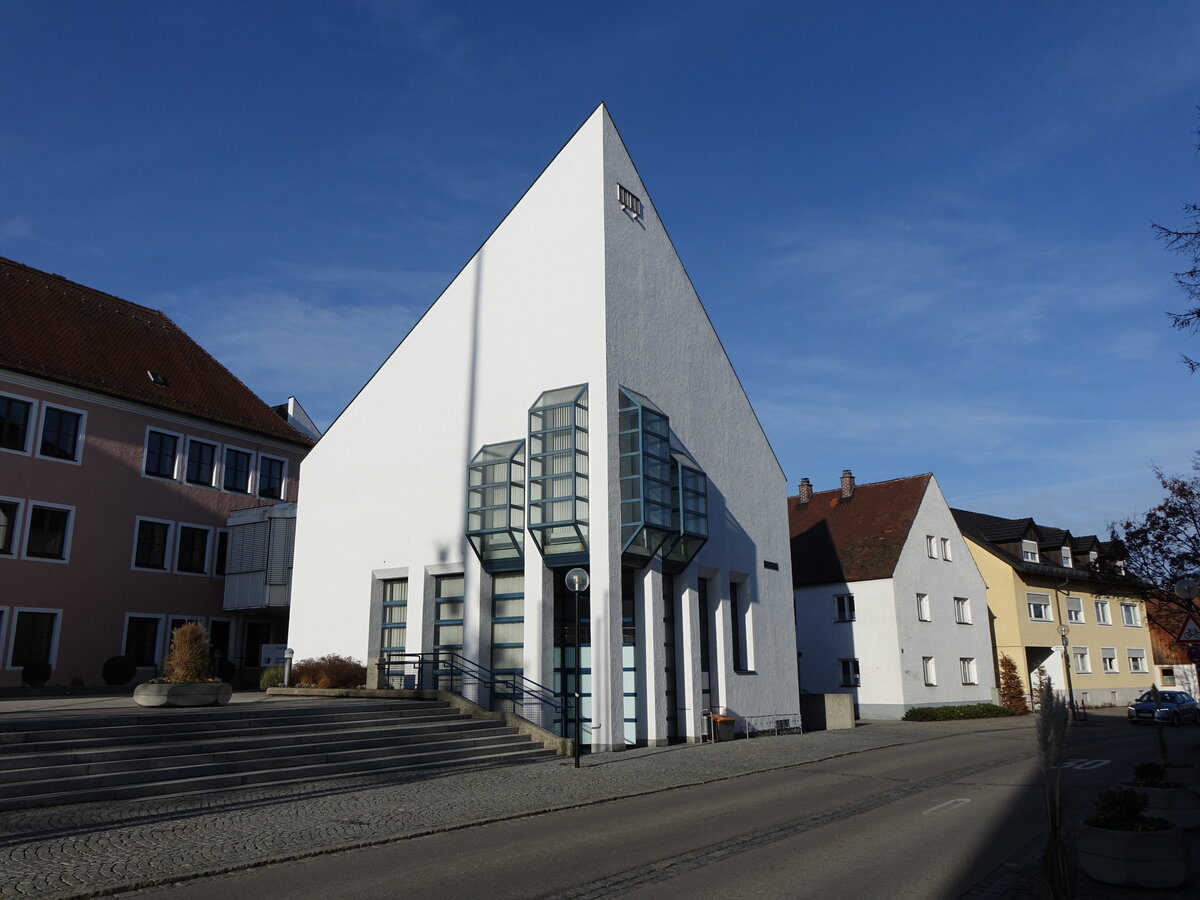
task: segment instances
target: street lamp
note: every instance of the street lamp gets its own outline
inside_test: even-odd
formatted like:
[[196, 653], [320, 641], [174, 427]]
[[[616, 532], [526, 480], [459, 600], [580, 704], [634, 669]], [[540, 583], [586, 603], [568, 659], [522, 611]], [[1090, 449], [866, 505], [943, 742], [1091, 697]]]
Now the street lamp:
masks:
[[574, 660], [575, 664], [574, 685], [574, 729], [575, 733], [574, 752], [574, 768], [580, 768], [581, 740], [581, 646], [580, 623], [580, 593], [588, 589], [590, 579], [586, 570], [577, 567], [569, 570], [565, 577], [566, 586], [574, 594]]

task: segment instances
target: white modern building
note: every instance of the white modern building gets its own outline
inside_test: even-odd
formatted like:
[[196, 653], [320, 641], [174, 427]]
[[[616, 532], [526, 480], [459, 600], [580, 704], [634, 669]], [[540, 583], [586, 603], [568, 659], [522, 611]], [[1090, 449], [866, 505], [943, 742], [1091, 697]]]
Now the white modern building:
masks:
[[857, 486], [852, 472], [845, 470], [838, 489], [814, 493], [807, 478], [801, 482], [799, 495], [788, 499], [801, 686], [805, 692], [854, 694], [857, 715], [863, 718], [899, 718], [911, 707], [993, 702], [997, 699], [985, 583], [932, 474]]
[[451, 650], [496, 671], [513, 671], [558, 690], [573, 667], [574, 610], [563, 574], [576, 565], [590, 572], [591, 587], [583, 597], [583, 740], [596, 751], [701, 738], [706, 710], [721, 710], [744, 726], [798, 717], [785, 478], [747, 398], [606, 109], [602, 105], [585, 122], [326, 433], [304, 464], [305, 491], [299, 506], [289, 643], [299, 657], [338, 652], [372, 660], [387, 651]]

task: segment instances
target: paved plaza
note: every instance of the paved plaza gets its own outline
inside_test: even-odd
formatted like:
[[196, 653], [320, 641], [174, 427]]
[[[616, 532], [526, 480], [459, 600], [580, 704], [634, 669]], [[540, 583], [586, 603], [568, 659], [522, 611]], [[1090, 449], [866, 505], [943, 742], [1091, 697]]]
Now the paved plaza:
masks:
[[[360, 776], [132, 801], [84, 804], [0, 813], [0, 894], [7, 896], [70, 897], [97, 896], [464, 827], [736, 777], [891, 746], [934, 740], [966, 732], [1027, 730], [1031, 757], [1035, 752], [1032, 717], [943, 723], [867, 722], [854, 729], [696, 745], [685, 745], [585, 756], [583, 769], [575, 770], [569, 758], [505, 767], [478, 766], [426, 772]], [[128, 696], [90, 697], [19, 700], [0, 698], [0, 730], [18, 718], [114, 714], [132, 706]], [[971, 897], [1037, 897], [1038, 839], [1000, 869], [982, 876]], [[257, 692], [235, 695], [234, 702], [271, 704], [271, 699]], [[1136, 892], [1114, 891], [1090, 896], [1132, 897]], [[1154, 892], [1156, 897], [1174, 897], [1174, 892]]]

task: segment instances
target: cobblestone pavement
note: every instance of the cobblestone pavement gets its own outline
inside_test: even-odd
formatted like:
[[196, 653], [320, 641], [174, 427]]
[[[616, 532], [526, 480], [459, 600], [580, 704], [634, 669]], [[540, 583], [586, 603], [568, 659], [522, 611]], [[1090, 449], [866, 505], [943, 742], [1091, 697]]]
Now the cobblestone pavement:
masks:
[[[1027, 730], [1031, 755], [1035, 752], [1031, 718], [945, 723], [868, 722], [855, 729], [712, 744], [643, 749], [586, 757], [580, 771], [560, 759], [505, 767], [476, 766], [442, 771], [352, 777], [189, 795], [0, 813], [0, 895], [71, 898], [105, 895], [463, 827], [713, 781], [880, 748], [937, 739], [967, 732]], [[1038, 868], [1040, 845], [1036, 839], [1018, 856], [982, 880], [971, 898], [1040, 898]], [[1100, 898], [1137, 896], [1135, 891], [1080, 894]], [[76, 701], [64, 702], [52, 710], [39, 708], [37, 714], [63, 712]], [[104, 703], [84, 704], [101, 713]], [[1156, 897], [1173, 898], [1176, 894], [1155, 892]]]

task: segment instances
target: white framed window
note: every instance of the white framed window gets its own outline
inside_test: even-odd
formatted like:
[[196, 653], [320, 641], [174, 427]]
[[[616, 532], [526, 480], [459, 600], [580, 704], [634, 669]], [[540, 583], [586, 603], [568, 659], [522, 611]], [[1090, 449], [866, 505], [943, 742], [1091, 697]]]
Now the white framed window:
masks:
[[1036, 542], [1031, 540], [1022, 540], [1022, 557], [1025, 562], [1039, 562], [1038, 546]]
[[36, 455], [40, 458], [65, 462], [77, 465], [81, 462], [87, 415], [86, 411], [50, 404], [43, 402], [40, 416], [38, 445]]
[[978, 683], [977, 676], [976, 662], [974, 658], [960, 658], [960, 671], [961, 683], [964, 685], [974, 685]]
[[1176, 686], [1176, 677], [1174, 667], [1160, 667], [1160, 681], [1165, 686]]
[[227, 491], [241, 493], [250, 493], [254, 458], [254, 454], [250, 451], [234, 447], [224, 447], [222, 487]]
[[[23, 500], [18, 498], [0, 497], [0, 556], [15, 556], [20, 546], [19, 533], [23, 507]], [[3, 631], [0, 629], [0, 641], [3, 637]]]
[[5, 662], [8, 669], [20, 669], [31, 663], [41, 662], [54, 666], [56, 662], [62, 609], [16, 607], [12, 609], [13, 620], [12, 633]]
[[1078, 674], [1091, 674], [1090, 658], [1088, 648], [1076, 646], [1072, 648], [1072, 660], [1074, 672]]
[[839, 660], [839, 664], [841, 677], [841, 685], [848, 687], [856, 687], [860, 686], [860, 677], [859, 662], [857, 658], [845, 658]]
[[941, 558], [946, 561], [952, 561], [952, 555], [951, 542], [949, 538], [940, 538], [941, 554]]
[[187, 445], [185, 479], [188, 484], [206, 487], [215, 487], [217, 483], [219, 448], [216, 444], [193, 438], [188, 438]]
[[11, 394], [0, 394], [0, 452], [5, 452], [26, 455], [30, 454], [32, 444], [30, 438], [36, 410], [36, 403], [33, 399]]
[[163, 615], [127, 613], [125, 617], [124, 631], [122, 641], [122, 654], [132, 658], [138, 668], [157, 668], [162, 661], [163, 627]]
[[853, 594], [843, 594], [841, 595], [835, 595], [836, 617], [836, 622], [855, 622], [856, 616], [854, 598]]
[[969, 598], [959, 597], [953, 598], [955, 621], [960, 624], [972, 624], [972, 619]]
[[1027, 593], [1027, 602], [1030, 621], [1048, 622], [1053, 621], [1053, 618], [1049, 595], [1037, 593]]
[[916, 593], [916, 604], [918, 619], [921, 621], [931, 621], [931, 606], [928, 595], [924, 593]]
[[1115, 648], [1111, 647], [1102, 647], [1100, 651], [1102, 659], [1102, 671], [1106, 674], [1118, 674], [1119, 670]]
[[143, 475], [150, 477], [171, 480], [177, 480], [180, 454], [183, 445], [183, 436], [173, 432], [147, 427], [144, 448]]
[[922, 667], [925, 686], [936, 686], [937, 682], [935, 661], [933, 657], [922, 657]]
[[23, 558], [54, 562], [69, 563], [75, 508], [58, 504], [30, 501], [25, 525]]
[[135, 524], [133, 554], [131, 565], [134, 569], [161, 571], [169, 571], [169, 553], [174, 523], [164, 520], [142, 517], [136, 517]]
[[937, 544], [937, 538], [933, 535], [926, 535], [926, 545], [928, 558], [936, 559], [938, 555]]
[[1071, 550], [1070, 546], [1062, 546], [1061, 551], [1062, 565], [1069, 568], [1074, 566], [1073, 565]]
[[730, 591], [730, 609], [731, 639], [735, 672], [746, 673], [754, 671], [753, 609], [755, 605], [749, 596], [749, 584], [744, 580], [735, 581], [731, 578], [729, 587]]
[[1096, 617], [1096, 624], [1101, 625], [1108, 626], [1112, 624], [1110, 614], [1109, 602], [1106, 600], [1094, 600], [1094, 606]]
[[1148, 672], [1145, 653], [1145, 650], [1141, 648], [1128, 648], [1127, 653], [1129, 668], [1130, 673], [1140, 674]]
[[1137, 602], [1128, 602], [1124, 601], [1120, 603], [1123, 625], [1130, 627], [1141, 627], [1141, 622], [1140, 610]]
[[1066, 607], [1067, 621], [1072, 624], [1084, 624], [1083, 605], [1082, 598], [1078, 597], [1066, 596], [1065, 601]]
[[258, 496], [268, 499], [280, 500], [284, 497], [287, 468], [287, 461], [281, 458], [259, 455], [257, 490]]
[[175, 572], [183, 574], [191, 574], [204, 575], [208, 573], [208, 565], [212, 528], [180, 523], [177, 530]]

